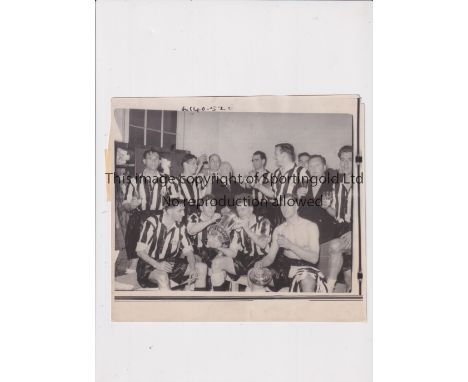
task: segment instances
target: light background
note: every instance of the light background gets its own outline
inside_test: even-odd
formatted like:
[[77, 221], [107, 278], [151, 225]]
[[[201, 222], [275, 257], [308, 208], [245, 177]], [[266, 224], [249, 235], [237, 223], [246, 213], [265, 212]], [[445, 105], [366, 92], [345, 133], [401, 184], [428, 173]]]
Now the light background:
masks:
[[[252, 170], [251, 158], [253, 153], [258, 150], [265, 152], [267, 159], [267, 169], [274, 171], [277, 166], [274, 159], [274, 146], [279, 143], [291, 143], [295, 149], [296, 156], [302, 152], [307, 152], [311, 154], [319, 154], [325, 157], [329, 168], [338, 169], [339, 165], [338, 150], [345, 145], [352, 145], [352, 116], [344, 114], [263, 113], [203, 112], [179, 112], [177, 114], [177, 125], [176, 148], [182, 150], [187, 150], [197, 156], [204, 154], [208, 156], [213, 153], [218, 153], [223, 161], [228, 161], [234, 167], [234, 173], [244, 175]], [[128, 121], [122, 109], [116, 109], [116, 119], [120, 132], [120, 137], [128, 137]]]
[[[375, 381], [462, 381], [466, 373], [467, 314], [465, 301], [467, 258], [460, 247], [467, 231], [463, 220], [468, 205], [434, 204], [434, 192], [419, 193], [417, 203], [395, 202], [395, 188], [390, 187], [398, 173], [399, 184], [407, 185], [415, 181], [415, 172], [405, 170], [417, 164], [417, 185], [439, 173], [445, 180], [455, 179], [457, 191], [467, 187], [466, 178], [456, 165], [466, 163], [466, 138], [461, 121], [465, 121], [468, 58], [466, 46], [468, 4], [463, 0], [447, 2], [420, 0], [374, 1], [375, 24], [374, 33], [375, 97], [373, 141], [376, 172], [374, 177], [375, 199], [372, 204], [375, 215], [375, 291], [378, 296], [374, 301]], [[13, 168], [23, 170], [32, 183], [43, 184], [43, 171], [28, 171], [33, 163], [53, 164], [55, 180], [67, 181], [70, 172], [81, 182], [78, 188], [74, 184], [64, 192], [53, 192], [53, 202], [62, 208], [45, 208], [43, 201], [51, 201], [51, 187], [35, 188], [35, 199], [42, 203], [28, 203], [29, 216], [41, 217], [41, 223], [27, 233], [27, 241], [35, 247], [17, 259], [18, 243], [25, 243], [24, 214], [18, 212], [18, 200], [32, 200], [30, 187], [17, 187], [12, 198], [12, 187], [1, 187], [3, 228], [2, 253], [6, 258], [0, 282], [4, 312], [0, 316], [2, 375], [6, 380], [89, 381], [94, 380], [94, 215], [94, 1], [22, 0], [2, 4], [0, 29], [5, 57], [1, 62], [0, 76], [2, 87], [0, 94], [5, 140], [0, 154]], [[278, 342], [289, 336], [293, 340], [284, 360], [270, 357], [274, 353], [266, 345], [256, 357], [257, 362], [289, 370], [290, 381], [296, 376], [297, 361], [288, 356], [304, 338], [294, 324], [261, 326], [270, 335], [278, 333]], [[211, 324], [203, 329], [222, 336], [219, 342], [212, 341], [214, 355], [220, 351], [215, 346], [229, 338], [242, 337], [244, 343], [259, 340], [252, 330], [242, 333], [231, 326], [222, 332]], [[448, 277], [440, 277], [442, 287], [433, 288], [432, 278], [426, 283], [422, 275], [440, 275], [442, 255], [454, 260]], [[21, 269], [22, 282], [18, 282], [18, 272], [5, 271], [15, 261], [27, 262]], [[314, 380], [314, 368], [321, 363], [309, 356], [307, 381]], [[435, 147], [441, 160], [421, 162], [421, 158], [428, 158], [428, 148]], [[191, 334], [204, 325], [194, 327], [179, 324], [179, 329], [193, 341]], [[200, 362], [189, 377], [207, 371], [206, 362]], [[260, 77], [263, 86], [275, 87], [276, 79]], [[256, 80], [252, 75], [240, 82], [246, 89]], [[405, 263], [405, 273], [393, 265], [402, 258]], [[74, 201], [73, 220], [68, 213], [70, 199]], [[340, 369], [342, 365], [338, 360], [331, 370]], [[309, 79], [303, 87], [315, 88]], [[350, 353], [358, 350], [348, 341]], [[245, 362], [242, 366], [246, 370], [254, 364]], [[324, 350], [332, 359], [334, 350]], [[21, 142], [21, 155], [17, 145], [9, 142]], [[111, 359], [104, 366], [112, 367]]]
[[[372, 110], [371, 77], [371, 4], [367, 2], [330, 3], [326, 2], [140, 2], [100, 1], [97, 5], [97, 131], [96, 144], [98, 153], [107, 147], [111, 97], [284, 95], [315, 94], [360, 94], [368, 108], [366, 112], [368, 143], [370, 139]], [[106, 204], [103, 179], [99, 174], [104, 172], [103, 159], [98, 155], [96, 186], [98, 210], [106, 206], [105, 212], [96, 214], [99, 233], [97, 244], [96, 335], [98, 381], [145, 381], [156, 378], [166, 382], [186, 380], [205, 381], [273, 380], [348, 382], [371, 380], [371, 323], [336, 324], [332, 323], [285, 324], [183, 324], [169, 323], [123, 324], [110, 322], [110, 204]], [[372, 220], [368, 217], [368, 237], [371, 237]], [[366, 169], [371, 176], [371, 162]], [[372, 295], [370, 291], [368, 300], [371, 307]], [[369, 322], [373, 314], [369, 308]]]
[[228, 161], [233, 167], [236, 174], [246, 174], [252, 169], [251, 156], [257, 150], [265, 151], [267, 158], [267, 167], [271, 172], [277, 168], [274, 159], [274, 145], [283, 142], [291, 143], [295, 149], [296, 155], [302, 152], [324, 155], [330, 168], [338, 168], [339, 162], [337, 154], [339, 149], [344, 145], [352, 145], [352, 115], [302, 114], [246, 113], [185, 113], [185, 118], [179, 118], [177, 144], [178, 148], [189, 150], [196, 155], [204, 153], [219, 153], [223, 161]]

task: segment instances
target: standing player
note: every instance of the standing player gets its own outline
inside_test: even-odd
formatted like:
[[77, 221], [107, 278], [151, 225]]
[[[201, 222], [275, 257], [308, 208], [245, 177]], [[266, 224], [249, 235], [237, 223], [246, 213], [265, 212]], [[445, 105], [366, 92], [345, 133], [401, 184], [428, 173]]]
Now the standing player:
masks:
[[186, 235], [186, 226], [181, 223], [184, 213], [183, 201], [176, 199], [172, 199], [165, 203], [163, 214], [149, 217], [145, 222], [137, 246], [136, 251], [139, 258], [137, 266], [137, 277], [139, 284], [143, 287], [157, 287], [161, 290], [171, 290], [170, 280], [180, 284], [195, 279], [195, 290], [206, 290], [206, 282], [207, 268], [206, 264], [195, 261], [193, 250]]
[[177, 198], [183, 200], [186, 206], [187, 215], [196, 212], [197, 208], [201, 201], [204, 195], [211, 192], [211, 182], [205, 183], [202, 176], [197, 175], [203, 164], [203, 162], [198, 163], [196, 155], [190, 154], [186, 154], [182, 160], [182, 164], [183, 170], [180, 176], [174, 179], [169, 186], [169, 194], [171, 198]]
[[311, 201], [312, 203], [299, 206], [298, 215], [317, 224], [320, 232], [320, 244], [325, 243], [334, 238], [335, 230], [335, 219], [331, 216], [322, 208], [321, 201], [323, 201], [323, 197], [331, 194], [333, 187], [332, 183], [327, 181], [326, 173], [327, 169], [326, 160], [322, 155], [310, 155], [309, 164], [310, 186], [309, 184], [308, 192], [305, 197], [307, 202]]
[[134, 273], [137, 259], [137, 254], [135, 250], [143, 223], [148, 217], [157, 215], [163, 212], [163, 199], [167, 192], [168, 174], [164, 174], [159, 171], [161, 163], [161, 159], [159, 154], [154, 148], [144, 151], [143, 158], [143, 162], [145, 167], [141, 176], [135, 176], [127, 186], [126, 193], [122, 205], [130, 214], [125, 235], [125, 244], [127, 256], [131, 263], [130, 267]]
[[211, 261], [217, 254], [216, 250], [207, 247], [208, 235], [208, 231], [209, 227], [221, 218], [220, 214], [215, 212], [216, 210], [216, 199], [211, 193], [203, 197], [198, 211], [191, 214], [188, 218], [187, 231], [190, 236], [195, 255], [199, 257], [201, 261], [211, 267]]
[[[290, 287], [291, 281], [302, 266], [315, 266], [319, 259], [319, 232], [316, 224], [300, 217], [297, 213], [298, 209], [297, 198], [291, 194], [287, 194], [285, 198], [285, 202], [281, 207], [281, 211], [286, 221], [277, 227], [274, 231], [269, 254], [255, 264], [256, 267], [270, 267], [274, 262], [274, 287], [278, 290], [284, 287]], [[317, 279], [317, 273], [313, 272], [303, 272], [299, 282], [302, 292], [314, 292], [316, 287]]]
[[[304, 197], [308, 190], [308, 174], [306, 169], [295, 164], [295, 151], [293, 146], [288, 143], [280, 143], [275, 146], [275, 159], [278, 166], [272, 176], [272, 188], [271, 190], [259, 183], [255, 183], [254, 187], [263, 193], [268, 197], [276, 200], [278, 205], [282, 205], [285, 195], [290, 194], [295, 196]], [[276, 226], [284, 220], [278, 208], [275, 208], [275, 217], [274, 222]]]
[[236, 199], [236, 208], [238, 220], [234, 228], [231, 232], [229, 247], [222, 246], [220, 242], [208, 244], [219, 251], [219, 255], [212, 260], [212, 271], [211, 282], [215, 291], [228, 290], [229, 284], [226, 279], [227, 275], [235, 282], [242, 276], [247, 275], [248, 270], [252, 268], [259, 259], [267, 254], [271, 237], [271, 228], [269, 220], [260, 216], [256, 216], [253, 212], [252, 199], [249, 194], [240, 194]]
[[[249, 172], [249, 176], [253, 179], [257, 179], [259, 183], [271, 191], [271, 172], [266, 169], [267, 158], [265, 153], [261, 151], [255, 151], [252, 156], [252, 161], [253, 171]], [[254, 213], [265, 217], [269, 217], [268, 213], [270, 212], [269, 203], [269, 198], [261, 191], [257, 188], [253, 187], [254, 183], [250, 182], [245, 183], [246, 188], [252, 188], [252, 197], [255, 202], [254, 209]]]
[[327, 281], [328, 291], [333, 292], [339, 272], [343, 270], [344, 280], [348, 291], [351, 291], [352, 250], [352, 186], [351, 177], [353, 170], [353, 151], [351, 146], [344, 146], [338, 151], [338, 156], [340, 160], [340, 182], [333, 185], [332, 199], [323, 199], [323, 203], [322, 207], [332, 216], [336, 219], [335, 238], [329, 242], [329, 259]]

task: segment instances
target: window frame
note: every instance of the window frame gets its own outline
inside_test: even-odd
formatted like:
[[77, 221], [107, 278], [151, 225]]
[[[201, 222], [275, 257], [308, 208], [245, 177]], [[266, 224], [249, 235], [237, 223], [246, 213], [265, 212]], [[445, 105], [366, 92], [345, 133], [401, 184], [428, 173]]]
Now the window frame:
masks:
[[[130, 143], [130, 132], [131, 128], [143, 129], [143, 146], [148, 146], [147, 137], [147, 131], [149, 130], [153, 132], [156, 132], [160, 134], [160, 146], [157, 148], [166, 149], [170, 149], [170, 147], [164, 147], [164, 138], [165, 134], [174, 136], [176, 139], [177, 144], [177, 113], [176, 118], [175, 131], [165, 131], [164, 126], [164, 112], [177, 112], [172, 110], [156, 110], [161, 112], [161, 125], [160, 130], [148, 128], [148, 110], [144, 108], [144, 123], [143, 121], [144, 126], [135, 125], [130, 122], [130, 115], [133, 110], [143, 110], [141, 109], [129, 109], [128, 116], [128, 127], [127, 142]], [[135, 144], [141, 144], [139, 141]]]

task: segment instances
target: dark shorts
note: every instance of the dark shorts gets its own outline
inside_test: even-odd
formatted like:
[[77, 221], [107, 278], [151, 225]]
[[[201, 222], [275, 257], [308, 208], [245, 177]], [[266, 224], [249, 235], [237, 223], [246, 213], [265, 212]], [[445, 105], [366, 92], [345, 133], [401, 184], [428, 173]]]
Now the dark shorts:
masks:
[[343, 260], [342, 271], [344, 272], [353, 270], [352, 269], [352, 253], [350, 252], [344, 252], [343, 255]]
[[289, 278], [289, 274], [291, 266], [308, 266], [317, 267], [313, 264], [304, 260], [294, 259], [289, 258], [285, 256], [281, 248], [273, 264], [272, 263], [271, 269], [273, 272], [273, 286], [272, 290], [277, 291], [285, 287], [290, 287], [292, 279]]
[[128, 260], [133, 259], [138, 257], [136, 253], [136, 248], [140, 235], [143, 226], [146, 219], [152, 216], [156, 216], [162, 212], [159, 211], [133, 211], [130, 215], [127, 225], [125, 236], [125, 247]]
[[248, 271], [253, 268], [256, 262], [262, 259], [262, 256], [248, 256], [239, 254], [233, 259], [235, 274], [228, 273], [230, 277], [233, 281], [237, 281], [241, 276], [247, 275]]
[[348, 223], [344, 222], [342, 223], [336, 223], [334, 229], [334, 233], [333, 238], [339, 238], [346, 233], [352, 231], [352, 227], [351, 223]]
[[[173, 267], [172, 272], [168, 274], [169, 279], [179, 284], [187, 280], [189, 276], [184, 276], [188, 266], [188, 262], [186, 258], [182, 258], [170, 259], [163, 260], [174, 264]], [[140, 259], [137, 265], [137, 280], [141, 287], [146, 288], [150, 287], [153, 288], [158, 287], [157, 283], [155, 283], [149, 280], [149, 275], [156, 269], [144, 261]]]

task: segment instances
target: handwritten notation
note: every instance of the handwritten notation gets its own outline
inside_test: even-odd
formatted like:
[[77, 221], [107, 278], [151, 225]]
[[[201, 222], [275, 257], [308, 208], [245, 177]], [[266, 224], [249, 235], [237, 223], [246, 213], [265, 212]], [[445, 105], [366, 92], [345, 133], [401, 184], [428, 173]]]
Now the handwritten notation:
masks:
[[185, 112], [208, 112], [227, 111], [231, 111], [232, 108], [229, 106], [205, 106], [201, 107], [195, 106], [191, 106], [189, 107], [183, 106], [181, 110]]

